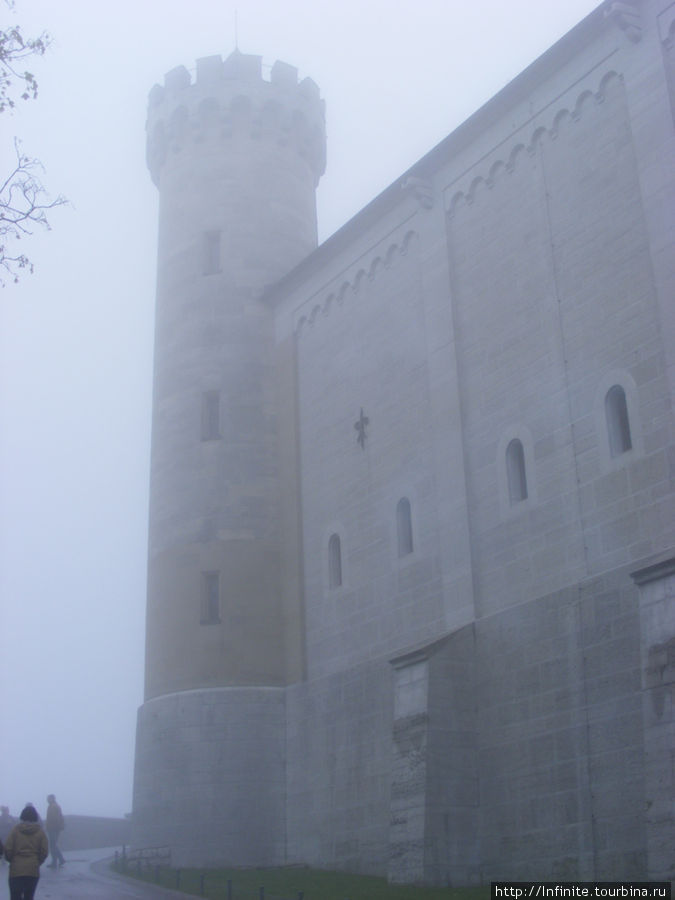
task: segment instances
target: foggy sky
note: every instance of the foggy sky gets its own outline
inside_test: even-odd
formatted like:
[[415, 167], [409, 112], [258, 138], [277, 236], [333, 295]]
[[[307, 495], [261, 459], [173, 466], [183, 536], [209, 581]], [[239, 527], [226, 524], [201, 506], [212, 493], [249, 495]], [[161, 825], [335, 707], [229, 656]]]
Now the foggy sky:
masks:
[[28, 799], [44, 813], [46, 793], [55, 792], [66, 813], [121, 815], [130, 811], [136, 710], [142, 701], [146, 547], [157, 196], [144, 165], [144, 128], [147, 93], [176, 64], [193, 68], [196, 58], [233, 51], [236, 5], [239, 50], [291, 63], [318, 83], [327, 106], [328, 164], [318, 194], [319, 239], [326, 238], [597, 5], [589, 0], [346, 0], [226, 0], [93, 2], [88, 0], [17, 0], [13, 14], [0, 4], [0, 25], [21, 24], [27, 36], [47, 29], [55, 40], [45, 59], [31, 65], [41, 85], [38, 99], [1, 118], [0, 176], [9, 169], [14, 134], [22, 138], [24, 151], [41, 159], [47, 188], [68, 197], [71, 205], [51, 213], [52, 232], [33, 236], [23, 247], [36, 261], [36, 274], [0, 291], [0, 801], [17, 814]]

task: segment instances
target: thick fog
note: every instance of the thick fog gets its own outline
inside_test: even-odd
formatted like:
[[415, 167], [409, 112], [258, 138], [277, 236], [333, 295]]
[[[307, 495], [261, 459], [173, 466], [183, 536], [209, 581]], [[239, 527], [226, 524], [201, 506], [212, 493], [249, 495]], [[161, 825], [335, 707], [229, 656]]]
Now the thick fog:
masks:
[[46, 793], [55, 792], [66, 813], [121, 815], [131, 810], [135, 717], [143, 695], [144, 612], [157, 195], [145, 167], [144, 127], [147, 92], [170, 68], [216, 53], [227, 55], [235, 47], [235, 5], [238, 11], [238, 45], [243, 52], [263, 55], [265, 65], [282, 58], [317, 81], [327, 106], [328, 165], [317, 195], [320, 239], [328, 236], [591, 10], [593, 0], [340, 0], [191, 0], [119, 0], [113, 4], [80, 0], [16, 0], [14, 11], [0, 5], [0, 27], [20, 24], [28, 37], [47, 29], [54, 41], [44, 60], [28, 63], [40, 82], [39, 97], [1, 115], [0, 172], [3, 181], [13, 162], [13, 135], [22, 138], [24, 151], [44, 163], [43, 181], [53, 195], [64, 194], [71, 203], [49, 215], [53, 231], [26, 238], [21, 248], [35, 260], [36, 272], [0, 290], [0, 799], [15, 815], [29, 799], [44, 813]]

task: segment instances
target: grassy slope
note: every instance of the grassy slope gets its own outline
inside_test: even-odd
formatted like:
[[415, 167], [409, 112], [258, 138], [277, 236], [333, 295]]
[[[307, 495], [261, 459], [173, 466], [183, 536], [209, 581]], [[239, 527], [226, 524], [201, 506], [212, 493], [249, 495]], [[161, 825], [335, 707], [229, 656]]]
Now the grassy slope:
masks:
[[[297, 900], [299, 892], [304, 892], [304, 900], [488, 900], [490, 893], [489, 887], [479, 888], [427, 888], [411, 886], [391, 886], [382, 878], [354, 875], [338, 872], [327, 872], [301, 867], [289, 867], [273, 869], [209, 870], [204, 872], [204, 896], [213, 900], [227, 900], [227, 879], [232, 881], [232, 900], [260, 900], [260, 888], [265, 887], [265, 900]], [[180, 890], [190, 894], [200, 895], [200, 871], [184, 869], [180, 873]], [[159, 884], [176, 889], [176, 871], [163, 868], [159, 872]], [[155, 880], [156, 874], [153, 869], [144, 880]]]

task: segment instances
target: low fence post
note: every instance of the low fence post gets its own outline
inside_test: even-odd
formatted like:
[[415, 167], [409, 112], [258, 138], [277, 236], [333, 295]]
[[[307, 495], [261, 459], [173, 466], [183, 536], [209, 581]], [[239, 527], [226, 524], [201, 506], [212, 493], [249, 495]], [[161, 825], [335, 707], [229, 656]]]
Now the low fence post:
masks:
[[205, 877], [204, 873], [200, 873], [200, 896], [204, 897], [205, 885]]
[[177, 889], [178, 889], [180, 885], [181, 871], [180, 869], [176, 869], [175, 878], [175, 885]]
[[227, 881], [227, 900], [232, 900], [232, 882], [229, 878]]

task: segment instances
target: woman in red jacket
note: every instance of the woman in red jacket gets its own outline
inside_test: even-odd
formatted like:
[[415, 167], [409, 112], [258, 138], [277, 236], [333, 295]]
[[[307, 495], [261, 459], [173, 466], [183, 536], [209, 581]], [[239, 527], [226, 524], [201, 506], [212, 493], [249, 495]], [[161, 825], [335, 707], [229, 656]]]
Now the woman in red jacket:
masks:
[[39, 876], [40, 866], [48, 854], [48, 843], [46, 834], [40, 826], [37, 812], [33, 806], [26, 806], [21, 813], [19, 822], [11, 831], [6, 840], [4, 849], [5, 857], [10, 863], [9, 880], [10, 900], [33, 900]]

